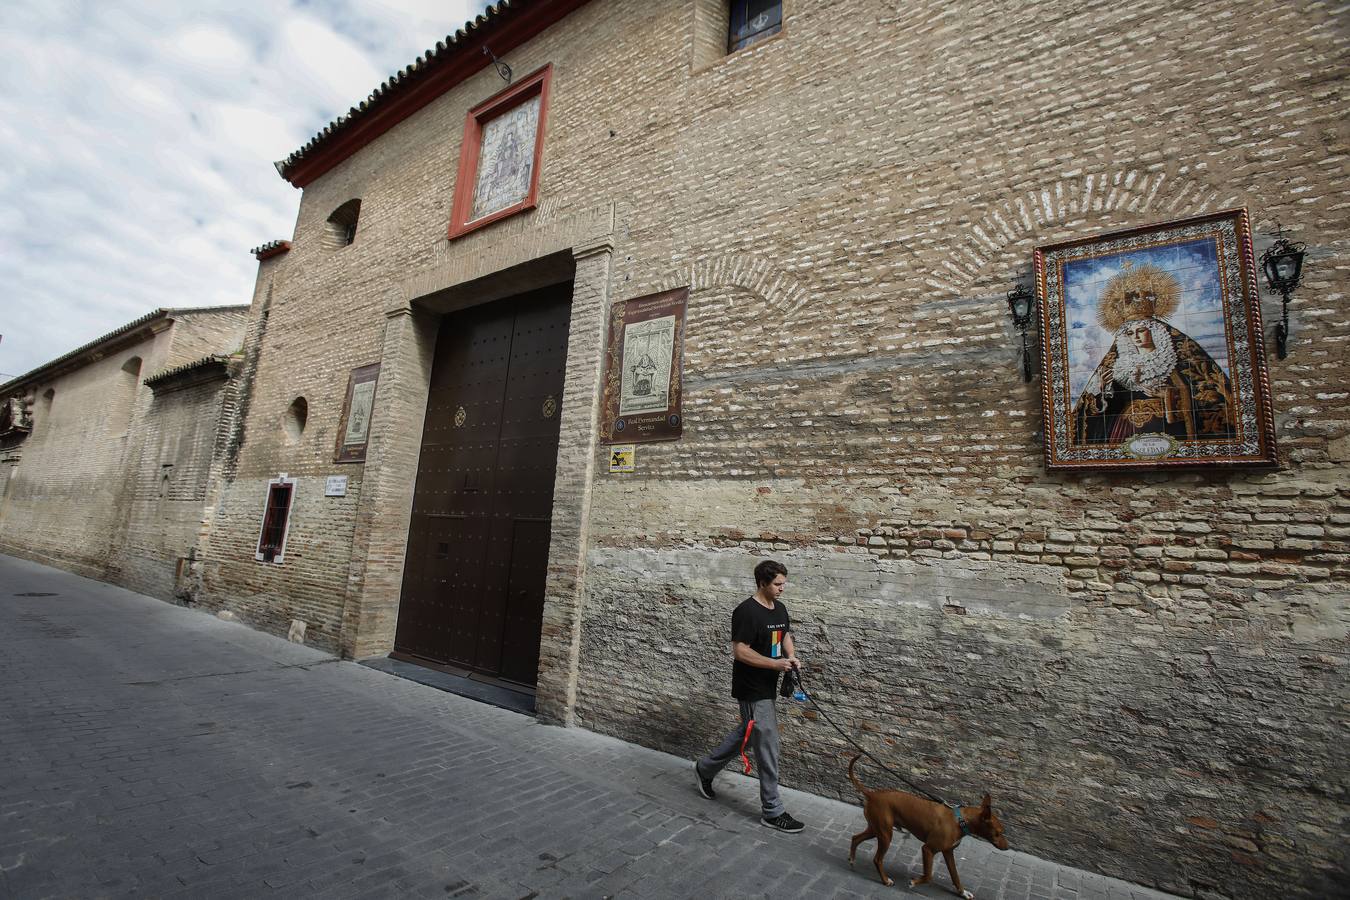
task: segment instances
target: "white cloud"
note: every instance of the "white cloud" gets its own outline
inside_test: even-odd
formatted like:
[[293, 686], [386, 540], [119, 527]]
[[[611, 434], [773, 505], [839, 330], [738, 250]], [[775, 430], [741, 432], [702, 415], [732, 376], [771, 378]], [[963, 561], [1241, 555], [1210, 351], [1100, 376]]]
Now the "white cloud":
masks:
[[291, 233], [300, 194], [277, 176], [271, 161], [282, 158], [483, 7], [474, 0], [298, 0], [275, 4], [163, 0], [93, 4], [56, 0], [6, 3], [0, 46], [0, 374], [19, 375], [158, 307], [249, 302], [257, 268], [248, 248]]
[[303, 86], [311, 96], [332, 107], [344, 110], [356, 104], [370, 92], [388, 73], [373, 65], [366, 53], [353, 40], [334, 32], [318, 21], [304, 17], [294, 17], [281, 29], [279, 41], [275, 48], [273, 60], [292, 85]]
[[248, 47], [234, 34], [226, 28], [201, 24], [192, 24], [160, 39], [161, 54], [165, 60], [176, 62], [183, 69], [217, 77], [237, 77], [243, 74], [250, 62]]

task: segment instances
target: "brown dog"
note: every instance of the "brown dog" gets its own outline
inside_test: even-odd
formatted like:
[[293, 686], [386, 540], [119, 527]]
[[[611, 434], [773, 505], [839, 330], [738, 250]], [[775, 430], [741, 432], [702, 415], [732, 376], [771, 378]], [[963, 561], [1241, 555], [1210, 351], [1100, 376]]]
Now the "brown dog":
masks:
[[967, 833], [983, 838], [1002, 851], [1009, 848], [1001, 823], [991, 810], [991, 797], [986, 792], [980, 807], [960, 807], [960, 814], [967, 827], [964, 832], [953, 808], [903, 792], [892, 790], [869, 790], [854, 775], [854, 766], [861, 755], [854, 755], [848, 767], [848, 777], [864, 800], [863, 809], [868, 829], [852, 837], [849, 860], [853, 866], [858, 844], [875, 837], [878, 845], [873, 861], [884, 885], [894, 885], [883, 869], [883, 858], [891, 843], [893, 827], [903, 828], [923, 842], [923, 876], [910, 881], [912, 887], [931, 881], [935, 853], [942, 852], [955, 890], [966, 900], [974, 900], [974, 895], [962, 888], [952, 852]]

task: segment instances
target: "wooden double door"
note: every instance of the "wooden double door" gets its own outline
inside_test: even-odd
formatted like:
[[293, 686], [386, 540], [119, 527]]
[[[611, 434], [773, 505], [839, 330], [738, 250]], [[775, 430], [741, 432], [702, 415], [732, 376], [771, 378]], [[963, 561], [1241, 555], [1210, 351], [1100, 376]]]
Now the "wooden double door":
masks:
[[395, 645], [398, 653], [527, 685], [536, 683], [572, 289], [567, 283], [447, 315], [442, 322], [437, 341], [416, 484]]

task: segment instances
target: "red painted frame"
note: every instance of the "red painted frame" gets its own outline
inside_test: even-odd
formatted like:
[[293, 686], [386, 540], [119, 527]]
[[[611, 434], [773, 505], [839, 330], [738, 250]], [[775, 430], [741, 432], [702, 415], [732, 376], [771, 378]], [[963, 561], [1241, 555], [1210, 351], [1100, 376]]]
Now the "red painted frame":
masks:
[[[472, 108], [466, 117], [448, 235], [452, 240], [470, 232], [536, 206], [550, 91], [551, 65], [546, 65], [519, 82]], [[483, 126], [489, 121], [536, 96], [541, 99], [529, 190], [522, 201], [472, 221], [467, 220], [471, 211], [477, 178]]]

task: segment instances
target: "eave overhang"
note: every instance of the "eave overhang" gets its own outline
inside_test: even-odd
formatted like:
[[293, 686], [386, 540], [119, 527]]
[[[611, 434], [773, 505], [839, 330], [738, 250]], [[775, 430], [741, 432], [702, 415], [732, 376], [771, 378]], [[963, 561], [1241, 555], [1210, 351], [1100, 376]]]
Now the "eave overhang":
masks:
[[63, 374], [103, 358], [128, 346], [148, 339], [172, 325], [175, 316], [245, 310], [248, 304], [206, 307], [184, 308], [159, 308], [102, 336], [0, 385], [0, 397], [8, 396], [23, 388], [38, 382], [49, 381]]
[[158, 394], [189, 387], [206, 382], [229, 377], [232, 357], [220, 354], [213, 354], [185, 364], [162, 370], [144, 379], [142, 383]]
[[499, 59], [588, 2], [584, 0], [505, 0], [488, 6], [483, 15], [443, 41], [375, 89], [366, 99], [324, 128], [306, 144], [275, 165], [281, 177], [301, 189], [466, 79], [492, 63], [485, 46]]

